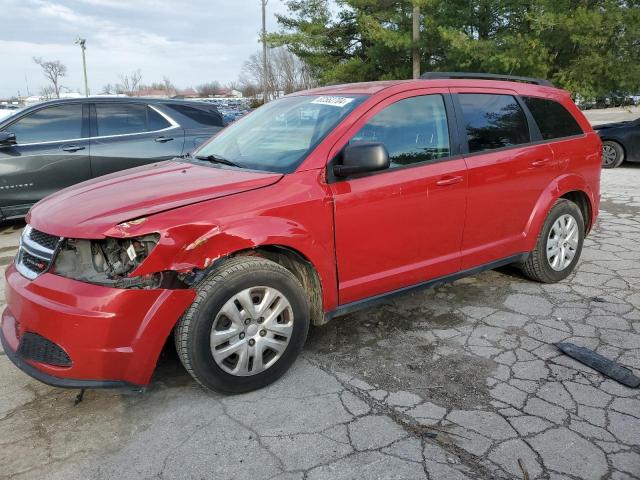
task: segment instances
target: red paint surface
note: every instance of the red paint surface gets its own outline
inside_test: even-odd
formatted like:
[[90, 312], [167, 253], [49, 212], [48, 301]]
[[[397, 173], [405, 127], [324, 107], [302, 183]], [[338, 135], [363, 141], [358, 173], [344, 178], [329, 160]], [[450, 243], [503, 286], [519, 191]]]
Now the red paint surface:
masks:
[[[47, 374], [64, 378], [98, 380], [123, 380], [140, 386], [149, 382], [162, 347], [175, 322], [196, 296], [192, 290], [129, 290], [108, 288], [84, 283], [45, 273], [33, 281], [28, 281], [11, 266], [6, 271], [6, 287], [7, 307], [2, 316], [2, 332], [10, 347], [15, 350], [19, 342], [15, 334], [21, 335], [26, 331], [35, 332], [59, 345], [72, 358], [73, 366], [65, 368], [32, 362], [35, 367]], [[19, 320], [18, 333], [15, 328], [15, 319]]]
[[[35, 228], [51, 234], [74, 238], [124, 237], [159, 232], [160, 242], [132, 276], [167, 270], [187, 271], [204, 268], [215, 260], [243, 250], [276, 245], [295, 250], [313, 265], [321, 280], [324, 311], [330, 311], [340, 305], [531, 250], [550, 207], [561, 195], [581, 190], [589, 197], [593, 224], [599, 207], [600, 140], [564, 91], [534, 85], [472, 80], [442, 80], [369, 83], [316, 89], [313, 94], [365, 93], [371, 95], [338, 125], [292, 174], [284, 175], [205, 167], [176, 162], [166, 162], [113, 174], [62, 191], [35, 205], [27, 220]], [[484, 153], [332, 183], [326, 181], [326, 165], [368, 118], [400, 97], [447, 92], [489, 91], [554, 98], [572, 112], [586, 133], [581, 137], [523, 146]], [[71, 356], [73, 367], [65, 369], [40, 364], [34, 365], [45, 373], [66, 378], [120, 380], [142, 385], [149, 381], [163, 343], [196, 294], [191, 290], [126, 290], [106, 288], [46, 274], [30, 282], [11, 268], [6, 271], [8, 306], [3, 316], [2, 331], [12, 349], [17, 347], [14, 324], [18, 318], [21, 331], [34, 331], [60, 345]], [[146, 221], [122, 226], [118, 224], [141, 217]], [[453, 177], [462, 177], [460, 182], [446, 182]]]

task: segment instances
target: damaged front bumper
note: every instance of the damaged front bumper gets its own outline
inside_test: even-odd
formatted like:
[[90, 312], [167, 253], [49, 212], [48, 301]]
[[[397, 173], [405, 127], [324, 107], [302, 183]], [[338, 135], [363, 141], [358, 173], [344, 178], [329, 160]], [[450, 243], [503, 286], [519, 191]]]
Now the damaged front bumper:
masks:
[[[190, 289], [120, 289], [91, 284], [48, 273], [44, 273], [33, 280], [27, 279], [12, 265], [5, 271], [7, 306], [2, 315], [0, 338], [7, 356], [21, 369], [38, 380], [55, 386], [71, 388], [97, 388], [140, 387], [149, 383], [161, 350], [175, 323], [195, 298], [195, 291]], [[30, 348], [25, 348], [25, 337], [31, 340]]]

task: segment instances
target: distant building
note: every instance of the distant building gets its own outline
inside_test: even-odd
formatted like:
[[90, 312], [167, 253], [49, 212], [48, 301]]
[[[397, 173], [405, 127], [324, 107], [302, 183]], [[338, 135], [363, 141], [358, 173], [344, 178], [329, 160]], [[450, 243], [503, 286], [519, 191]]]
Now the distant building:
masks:
[[163, 89], [146, 88], [142, 88], [134, 93], [133, 96], [139, 97], [158, 98], [170, 98], [174, 92]]

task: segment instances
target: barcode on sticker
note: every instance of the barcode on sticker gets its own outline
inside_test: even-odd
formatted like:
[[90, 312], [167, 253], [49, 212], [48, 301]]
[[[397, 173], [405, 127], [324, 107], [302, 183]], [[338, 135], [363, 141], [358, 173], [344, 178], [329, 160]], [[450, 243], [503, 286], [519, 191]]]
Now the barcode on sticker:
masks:
[[310, 102], [313, 104], [329, 105], [330, 106], [343, 107], [348, 104], [352, 102], [354, 98], [347, 97], [329, 96], [321, 96]]

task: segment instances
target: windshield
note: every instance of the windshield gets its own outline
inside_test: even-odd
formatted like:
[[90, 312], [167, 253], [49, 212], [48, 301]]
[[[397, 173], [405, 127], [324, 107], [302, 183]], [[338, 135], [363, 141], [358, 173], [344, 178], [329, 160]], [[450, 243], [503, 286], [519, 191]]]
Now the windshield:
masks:
[[293, 96], [273, 101], [259, 108], [254, 112], [223, 130], [211, 140], [193, 153], [194, 157], [213, 159], [217, 157], [243, 168], [283, 173], [293, 172], [312, 150], [345, 116], [364, 100], [365, 96]]

